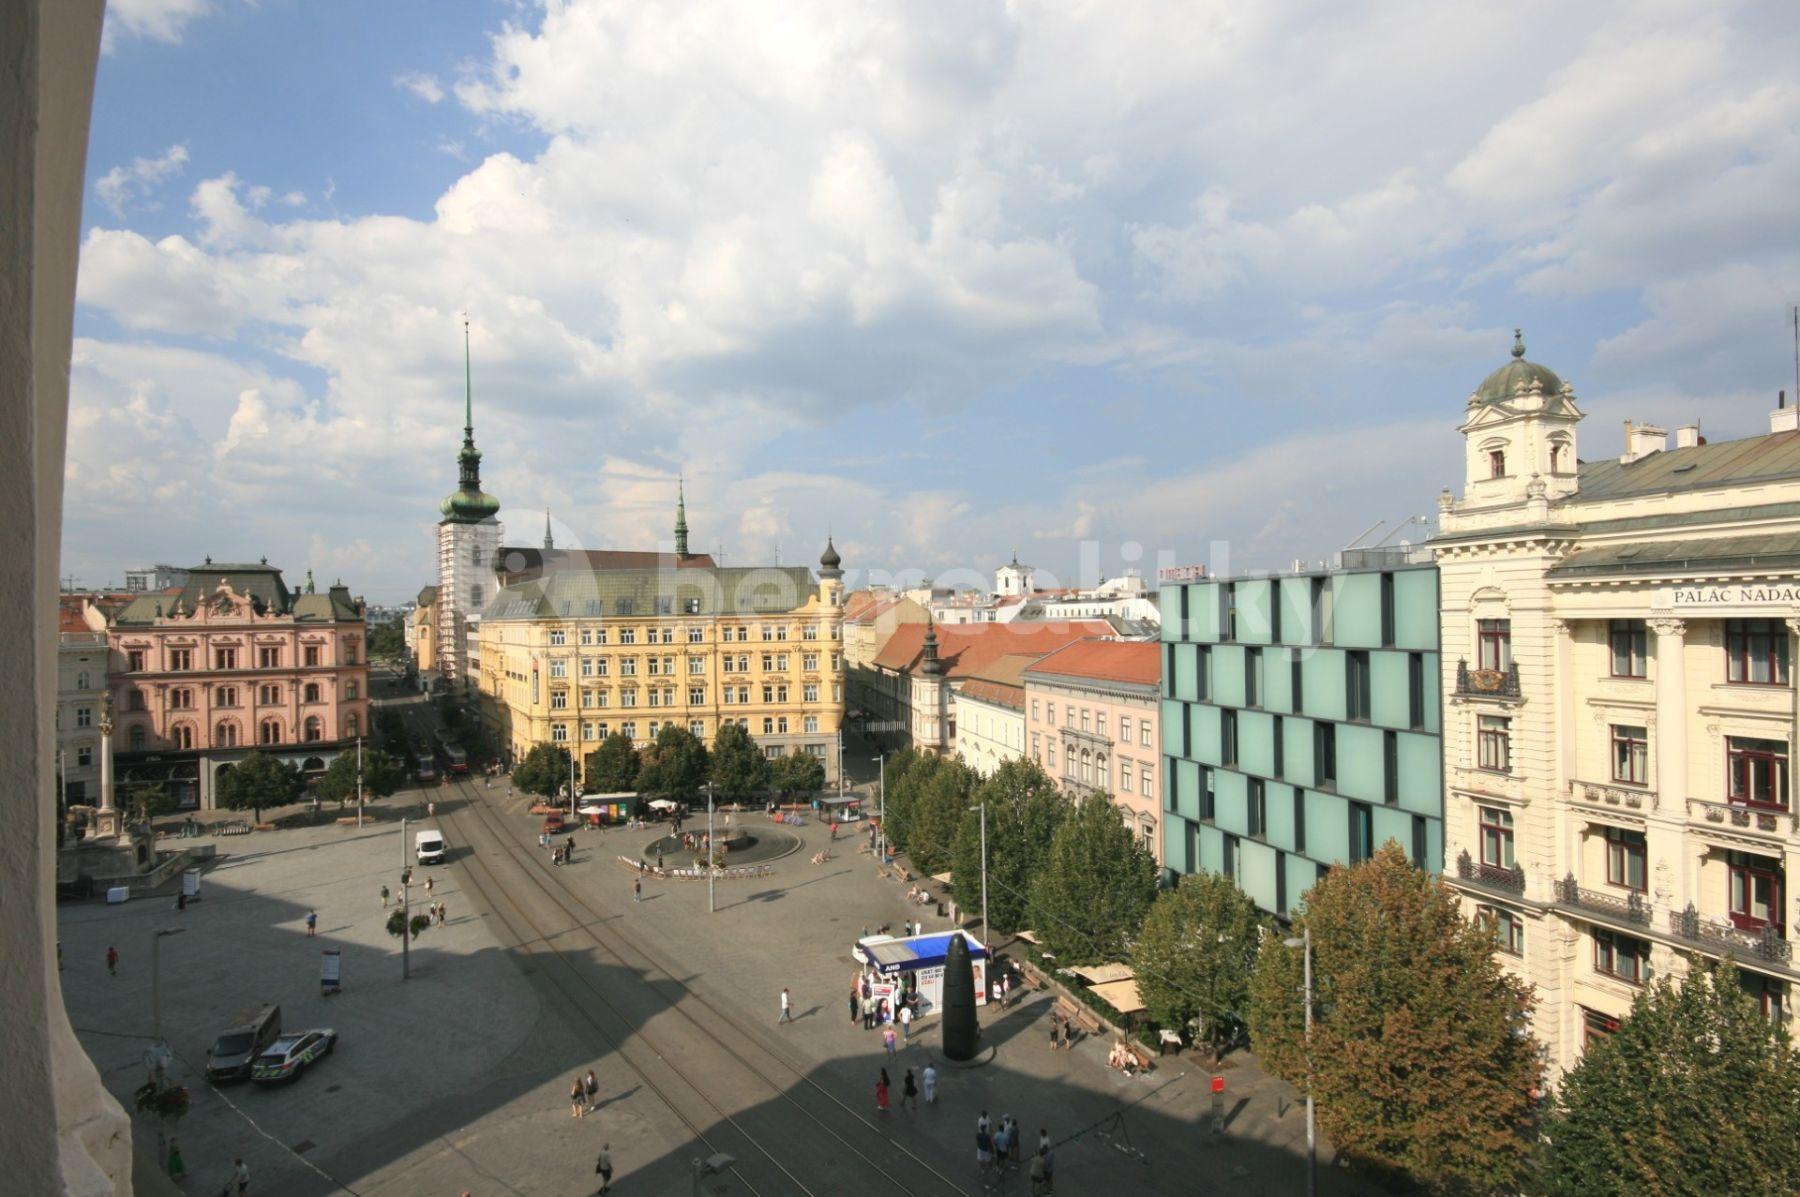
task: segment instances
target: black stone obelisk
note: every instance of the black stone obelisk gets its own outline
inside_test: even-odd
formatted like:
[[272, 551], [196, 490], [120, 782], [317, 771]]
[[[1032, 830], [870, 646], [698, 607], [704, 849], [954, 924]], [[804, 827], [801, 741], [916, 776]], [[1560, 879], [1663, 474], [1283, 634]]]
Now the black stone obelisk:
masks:
[[971, 1060], [977, 1052], [978, 1032], [972, 960], [965, 937], [958, 933], [949, 942], [943, 984], [942, 1049], [947, 1059], [958, 1062]]

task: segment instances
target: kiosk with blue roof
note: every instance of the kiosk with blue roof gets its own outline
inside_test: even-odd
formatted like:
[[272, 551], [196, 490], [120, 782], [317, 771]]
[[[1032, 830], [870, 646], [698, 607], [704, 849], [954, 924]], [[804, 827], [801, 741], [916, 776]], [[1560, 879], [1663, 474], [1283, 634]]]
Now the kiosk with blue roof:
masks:
[[875, 971], [888, 985], [916, 992], [919, 1000], [917, 1011], [920, 1015], [936, 1012], [941, 1003], [946, 958], [952, 938], [960, 935], [965, 939], [972, 959], [977, 1005], [985, 1004], [987, 992], [985, 973], [988, 952], [977, 938], [965, 931], [957, 930], [902, 938], [877, 935], [858, 940], [853, 954], [857, 960]]

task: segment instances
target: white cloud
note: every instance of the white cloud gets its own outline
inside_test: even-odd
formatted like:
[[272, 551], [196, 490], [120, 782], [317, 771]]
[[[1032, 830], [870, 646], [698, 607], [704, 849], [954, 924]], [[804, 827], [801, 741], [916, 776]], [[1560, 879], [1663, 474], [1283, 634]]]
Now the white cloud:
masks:
[[115, 52], [119, 38], [132, 36], [173, 44], [181, 41], [187, 25], [212, 11], [214, 6], [211, 0], [108, 0], [103, 30], [102, 49], [108, 53]]
[[146, 198], [163, 180], [181, 173], [190, 158], [185, 144], [174, 144], [159, 157], [137, 157], [127, 166], [114, 166], [95, 182], [96, 197], [117, 216], [124, 218], [127, 208]]
[[437, 105], [444, 97], [445, 93], [440, 81], [433, 75], [428, 73], [412, 72], [395, 76], [394, 84], [430, 104]]

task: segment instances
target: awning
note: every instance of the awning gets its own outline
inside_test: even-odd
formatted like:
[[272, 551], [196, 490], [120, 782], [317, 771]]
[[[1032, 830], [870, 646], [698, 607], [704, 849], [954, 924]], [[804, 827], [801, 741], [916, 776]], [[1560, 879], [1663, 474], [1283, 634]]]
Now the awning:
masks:
[[947, 872], [931, 875], [931, 880], [938, 882], [941, 884], [948, 885], [952, 884], [952, 874]]
[[1135, 980], [1123, 979], [1101, 984], [1092, 985], [1089, 992], [1124, 1015], [1145, 1011], [1145, 1007], [1141, 1001]]
[[1122, 963], [1107, 963], [1101, 965], [1071, 968], [1071, 972], [1089, 982], [1096, 990], [1103, 985], [1134, 978], [1135, 974], [1130, 966]]
[[662, 810], [676, 810], [679, 804], [673, 800], [665, 799], [653, 799], [647, 804], [651, 809]]
[[1043, 946], [1041, 941], [1032, 931], [1026, 930], [1016, 932], [1016, 938], [1039, 946]]

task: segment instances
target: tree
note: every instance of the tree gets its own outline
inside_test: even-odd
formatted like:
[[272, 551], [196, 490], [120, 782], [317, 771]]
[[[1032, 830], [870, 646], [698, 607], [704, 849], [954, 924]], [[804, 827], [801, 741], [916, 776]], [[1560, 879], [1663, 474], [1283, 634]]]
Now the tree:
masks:
[[533, 746], [513, 769], [513, 783], [520, 791], [545, 797], [556, 796], [571, 779], [571, 757], [567, 749], [558, 744], [539, 744]]
[[401, 656], [405, 650], [403, 620], [390, 620], [376, 625], [369, 629], [368, 652], [370, 658], [393, 658]]
[[462, 707], [453, 697], [447, 695], [438, 699], [435, 705], [438, 716], [446, 731], [454, 734], [463, 722], [464, 714]]
[[129, 804], [137, 822], [148, 822], [157, 816], [174, 813], [178, 807], [176, 798], [158, 781], [134, 787], [130, 794]]
[[1124, 960], [1128, 939], [1137, 931], [1156, 892], [1156, 865], [1103, 794], [1085, 796], [1055, 833], [1045, 864], [1032, 884], [1030, 910], [1037, 934], [1063, 965]]
[[1313, 945], [1314, 1025], [1308, 1043], [1301, 996], [1303, 954], [1270, 935], [1260, 950], [1251, 988], [1250, 1017], [1254, 1048], [1265, 1066], [1303, 1089], [1310, 1083], [1318, 1105], [1319, 1126], [1341, 1152], [1440, 1192], [1517, 1192], [1529, 1150], [1526, 1132], [1542, 1070], [1528, 1027], [1530, 988], [1507, 974], [1495, 960], [1493, 933], [1461, 916], [1455, 897], [1437, 880], [1411, 865], [1400, 846], [1389, 840], [1372, 858], [1352, 867], [1335, 867], [1310, 890], [1294, 916], [1294, 935], [1310, 930]]
[[1230, 878], [1210, 872], [1182, 876], [1177, 887], [1156, 894], [1131, 951], [1140, 996], [1150, 1017], [1164, 1027], [1178, 1028], [1195, 1019], [1203, 1020], [1217, 1062], [1244, 1028], [1251, 980], [1266, 921], [1253, 902]]
[[769, 762], [745, 729], [733, 722], [725, 722], [715, 737], [711, 760], [711, 778], [718, 797], [729, 802], [744, 802], [763, 791], [768, 782]]
[[696, 794], [706, 782], [708, 771], [708, 753], [704, 744], [684, 728], [670, 722], [660, 729], [655, 740], [641, 755], [636, 781], [638, 790], [646, 794], [664, 797], [686, 797]]
[[913, 864], [925, 874], [937, 873], [949, 867], [957, 835], [980, 777], [959, 758], [933, 760], [929, 766], [921, 765], [908, 772], [906, 784], [912, 792], [908, 805], [907, 837], [902, 844]]
[[771, 783], [776, 792], [788, 801], [795, 801], [816, 794], [825, 784], [825, 765], [819, 758], [796, 749], [787, 756], [771, 763]]
[[[1003, 763], [992, 776], [979, 785], [969, 802], [987, 805], [987, 861], [990, 910], [986, 913], [991, 929], [1004, 934], [1027, 928], [1031, 881], [1043, 867], [1056, 832], [1073, 807], [1037, 762], [1022, 758]], [[951, 872], [958, 903], [967, 910], [975, 910], [981, 894], [981, 814], [964, 808], [951, 853]]]
[[252, 810], [256, 822], [261, 822], [261, 810], [265, 807], [285, 805], [298, 799], [304, 787], [304, 781], [298, 768], [260, 750], [253, 750], [231, 770], [218, 776], [215, 783], [215, 797], [218, 805], [231, 810]]
[[[354, 749], [338, 753], [314, 785], [315, 792], [321, 800], [338, 802], [340, 806], [357, 798], [358, 756]], [[404, 779], [404, 770], [392, 757], [379, 749], [365, 748], [361, 754], [362, 793], [367, 798], [384, 798], [398, 790]]]
[[1715, 973], [1694, 965], [1679, 986], [1666, 975], [1638, 994], [1631, 1013], [1614, 1035], [1589, 1043], [1580, 1063], [1563, 1078], [1544, 1128], [1536, 1190], [1551, 1197], [1634, 1195], [1800, 1193], [1800, 1060], [1783, 1026], [1772, 1027], [1752, 998], [1742, 992], [1734, 963], [1727, 961]]
[[586, 784], [591, 791], [602, 793], [624, 793], [636, 790], [640, 764], [638, 755], [630, 739], [614, 731], [604, 739], [595, 751], [587, 755], [585, 773]]
[[908, 747], [889, 756], [885, 765], [885, 792], [882, 796], [883, 833], [890, 842], [904, 847], [911, 826], [911, 813], [921, 780], [935, 769], [939, 758]]
[[382, 745], [387, 751], [400, 755], [407, 755], [411, 742], [404, 720], [398, 711], [390, 707], [384, 707], [377, 711], [374, 720], [376, 731]]

